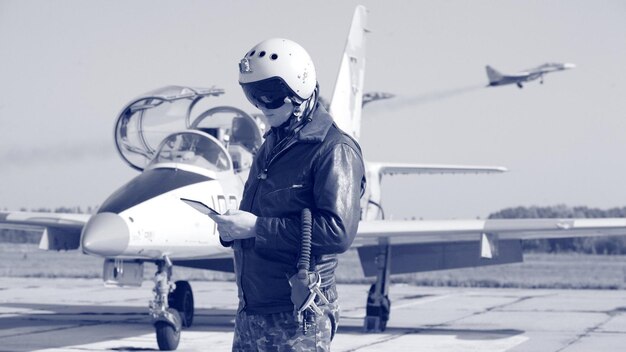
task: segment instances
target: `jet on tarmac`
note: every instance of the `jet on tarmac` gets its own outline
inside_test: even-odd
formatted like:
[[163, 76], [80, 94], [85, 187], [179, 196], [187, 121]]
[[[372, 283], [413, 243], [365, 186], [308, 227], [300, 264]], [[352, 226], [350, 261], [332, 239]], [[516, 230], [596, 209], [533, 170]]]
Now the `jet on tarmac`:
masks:
[[[148, 93], [133, 100], [123, 108], [117, 120], [115, 132], [116, 147], [123, 160], [140, 173], [108, 197], [94, 215], [20, 212], [0, 212], [0, 225], [44, 228], [39, 248], [49, 250], [76, 249], [104, 259], [103, 279], [107, 286], [139, 286], [143, 283], [143, 263], [156, 264], [153, 294], [149, 309], [160, 350], [177, 349], [182, 329], [192, 325], [194, 314], [194, 303], [191, 285], [186, 281], [172, 282], [172, 269], [177, 266], [233, 272], [232, 250], [221, 246], [216, 223], [183, 203], [181, 198], [198, 200], [221, 213], [238, 207], [254, 155], [262, 142], [266, 124], [261, 115], [249, 114], [238, 108], [218, 104], [224, 91], [217, 88], [196, 88], [169, 86]], [[506, 171], [504, 167], [381, 163], [366, 162], [367, 188], [361, 203], [361, 220], [353, 247], [357, 249], [365, 277], [376, 277], [368, 295], [364, 327], [366, 331], [383, 331], [389, 318], [390, 301], [388, 295], [390, 276], [396, 274], [519, 262], [523, 260], [521, 240], [527, 239], [609, 235], [626, 235], [626, 219], [561, 219], [398, 221], [385, 220], [381, 202], [381, 180], [384, 175], [403, 174], [443, 174], [498, 173]], [[330, 105], [330, 112], [339, 127], [357, 140], [360, 130], [365, 64], [366, 9], [358, 5], [354, 15]], [[299, 189], [298, 192], [312, 192], [312, 189]], [[303, 209], [294, 209], [295, 215]]]
[[512, 74], [503, 74], [488, 65], [486, 66], [486, 70], [489, 81], [489, 86], [498, 86], [512, 84], [516, 84], [519, 88], [523, 88], [523, 82], [528, 82], [536, 79], [540, 79], [540, 83], [543, 84], [543, 76], [548, 73], [576, 68], [576, 65], [571, 63], [546, 63], [537, 67]]

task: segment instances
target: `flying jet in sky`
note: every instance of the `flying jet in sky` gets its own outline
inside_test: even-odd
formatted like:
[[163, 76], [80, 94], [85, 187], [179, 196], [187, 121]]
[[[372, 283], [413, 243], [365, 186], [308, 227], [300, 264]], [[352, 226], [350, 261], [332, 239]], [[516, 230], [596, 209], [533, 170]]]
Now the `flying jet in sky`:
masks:
[[[139, 286], [143, 283], [143, 264], [155, 264], [154, 293], [149, 309], [160, 350], [177, 349], [182, 328], [191, 326], [194, 316], [193, 292], [188, 281], [172, 282], [172, 271], [175, 266], [233, 272], [232, 250], [221, 245], [216, 224], [211, 219], [188, 206], [180, 198], [198, 200], [221, 213], [238, 207], [254, 155], [261, 144], [267, 125], [260, 114], [250, 114], [236, 107], [221, 105], [219, 100], [226, 93], [218, 88], [196, 88], [169, 86], [145, 94], [129, 102], [118, 115], [115, 131], [115, 144], [122, 159], [139, 174], [108, 197], [95, 215], [21, 212], [0, 212], [0, 226], [44, 229], [39, 247], [46, 250], [78, 250], [104, 259], [103, 280], [108, 287]], [[504, 167], [487, 166], [434, 165], [366, 162], [367, 188], [361, 203], [362, 218], [353, 247], [357, 249], [365, 277], [376, 277], [368, 295], [364, 327], [366, 331], [384, 331], [390, 312], [389, 289], [390, 275], [417, 272], [519, 262], [523, 261], [521, 240], [528, 239], [607, 235], [626, 235], [626, 219], [564, 219], [393, 221], [384, 219], [380, 184], [383, 176], [398, 174], [492, 174], [506, 171]], [[357, 140], [360, 131], [365, 65], [365, 41], [367, 10], [359, 5], [355, 11], [329, 109], [340, 128]]]
[[512, 84], [516, 84], [519, 88], [523, 88], [523, 82], [528, 82], [536, 79], [540, 79], [540, 83], [543, 84], [543, 76], [548, 73], [576, 68], [576, 65], [571, 63], [546, 63], [537, 67], [511, 74], [503, 74], [496, 70], [490, 66], [486, 66], [486, 70], [489, 81], [489, 86], [498, 86]]

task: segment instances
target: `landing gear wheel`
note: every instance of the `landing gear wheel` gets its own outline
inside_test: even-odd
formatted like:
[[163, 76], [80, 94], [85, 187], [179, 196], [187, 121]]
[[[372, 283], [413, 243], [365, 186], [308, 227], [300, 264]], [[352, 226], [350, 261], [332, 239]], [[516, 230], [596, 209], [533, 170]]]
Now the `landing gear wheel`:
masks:
[[176, 289], [168, 295], [168, 306], [177, 310], [180, 314], [182, 322], [182, 326], [187, 328], [192, 326], [194, 314], [194, 298], [190, 284], [186, 281], [178, 281], [175, 283]]
[[365, 319], [365, 331], [368, 332], [375, 332], [376, 330], [376, 326], [378, 319], [378, 318], [370, 316], [366, 316]]
[[[159, 321], [154, 324], [155, 327], [158, 346], [161, 351], [169, 351], [176, 350], [179, 344], [181, 332], [175, 328], [172, 324], [164, 321]], [[180, 321], [180, 316], [178, 312], [174, 309], [168, 309], [168, 312], [175, 316], [176, 320]]]
[[387, 323], [389, 319], [391, 302], [387, 295], [382, 296], [381, 301], [379, 305], [376, 304], [375, 292], [376, 284], [373, 284], [370, 288], [367, 301], [365, 323], [365, 330], [372, 332], [381, 332], [385, 331]]

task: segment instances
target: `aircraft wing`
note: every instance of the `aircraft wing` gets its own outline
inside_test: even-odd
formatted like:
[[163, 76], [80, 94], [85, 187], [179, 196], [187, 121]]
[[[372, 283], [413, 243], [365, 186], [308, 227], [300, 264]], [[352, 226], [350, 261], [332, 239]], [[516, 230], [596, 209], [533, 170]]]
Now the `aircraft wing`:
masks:
[[381, 246], [389, 247], [391, 254], [390, 272], [395, 274], [521, 262], [523, 258], [521, 240], [602, 236], [607, 235], [626, 235], [626, 218], [605, 218], [601, 219], [512, 219], [413, 221], [362, 221], [359, 225], [358, 233], [353, 245], [358, 250], [365, 276], [375, 276], [378, 269], [376, 257], [380, 254]]
[[424, 164], [389, 163], [378, 163], [368, 162], [368, 168], [375, 171], [380, 175], [411, 174], [473, 174], [506, 172], [508, 170], [504, 167], [494, 166], [472, 166], [450, 165]]
[[61, 250], [78, 249], [80, 246], [80, 238], [82, 229], [92, 215], [88, 214], [49, 213], [39, 212], [0, 212], [0, 228], [9, 229], [34, 230], [43, 230], [43, 234], [39, 246], [41, 249], [52, 250]]
[[363, 221], [359, 224], [357, 238], [364, 240], [383, 237], [389, 238], [391, 242], [412, 243], [425, 243], [455, 241], [466, 241], [479, 240], [482, 233], [497, 234], [500, 239], [515, 239], [520, 240], [583, 237], [606, 235], [626, 235], [626, 218], [613, 218], [591, 219], [583, 218], [581, 219], [497, 219], [475, 220], [432, 220], [410, 221], [393, 221], [385, 220]]

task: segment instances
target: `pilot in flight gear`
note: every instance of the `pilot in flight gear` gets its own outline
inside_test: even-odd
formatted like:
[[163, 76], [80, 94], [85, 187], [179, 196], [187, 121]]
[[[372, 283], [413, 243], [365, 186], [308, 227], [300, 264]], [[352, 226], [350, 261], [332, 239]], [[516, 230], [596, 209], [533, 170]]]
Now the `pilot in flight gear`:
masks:
[[[315, 68], [309, 55], [299, 44], [286, 39], [275, 38], [262, 41], [247, 52], [240, 62], [239, 82], [248, 100], [264, 114], [271, 128], [265, 135], [265, 141], [256, 154], [245, 187], [239, 210], [211, 216], [217, 223], [222, 244], [234, 248], [239, 307], [236, 318], [233, 351], [328, 351], [338, 323], [339, 313], [334, 271], [337, 265], [337, 254], [346, 251], [353, 241], [360, 218], [360, 199], [365, 187], [364, 166], [360, 147], [357, 142], [338, 128], [329, 114], [318, 101], [319, 93]], [[296, 274], [301, 245], [301, 213], [307, 207], [311, 213], [311, 271], [322, 277], [319, 291], [324, 297], [317, 296], [314, 301], [321, 314], [308, 314], [308, 323], [301, 323], [294, 314], [289, 278]]]

